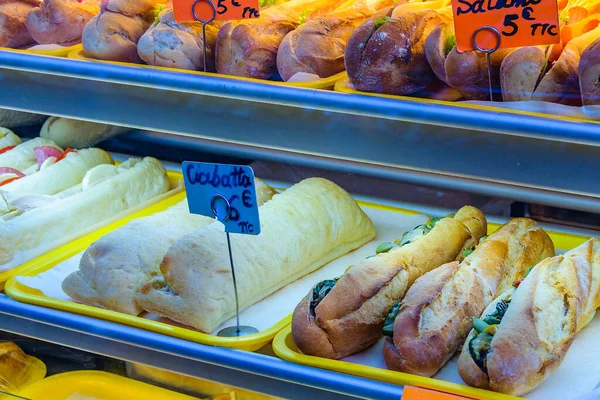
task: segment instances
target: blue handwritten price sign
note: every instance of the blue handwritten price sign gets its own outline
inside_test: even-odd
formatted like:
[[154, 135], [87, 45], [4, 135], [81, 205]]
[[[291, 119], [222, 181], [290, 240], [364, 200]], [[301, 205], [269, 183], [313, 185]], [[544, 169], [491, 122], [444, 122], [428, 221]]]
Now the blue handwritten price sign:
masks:
[[225, 232], [234, 233], [256, 235], [260, 234], [260, 222], [255, 187], [254, 172], [250, 166], [192, 162], [185, 161], [182, 166], [190, 213], [213, 217], [215, 217], [225, 225]]

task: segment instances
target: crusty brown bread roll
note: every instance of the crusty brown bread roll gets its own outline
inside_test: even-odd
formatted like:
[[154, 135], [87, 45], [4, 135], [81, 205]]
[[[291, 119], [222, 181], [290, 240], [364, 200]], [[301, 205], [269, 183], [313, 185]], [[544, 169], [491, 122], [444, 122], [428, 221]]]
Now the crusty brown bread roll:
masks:
[[577, 333], [590, 322], [600, 304], [600, 240], [592, 239], [566, 254], [544, 260], [538, 264], [516, 289], [507, 291], [487, 307], [481, 318], [473, 321], [474, 326], [465, 342], [458, 363], [459, 372], [464, 381], [470, 385], [519, 396], [529, 392], [539, 386], [562, 362]]
[[440, 81], [447, 83], [445, 63], [449, 53], [456, 45], [456, 39], [454, 29], [454, 25], [452, 21], [444, 21], [435, 28], [427, 37], [425, 45], [425, 53], [430, 66], [437, 77]]
[[500, 82], [503, 101], [529, 101], [537, 85], [545, 71], [547, 63], [547, 46], [530, 46], [517, 49], [506, 56], [501, 64], [500, 71]]
[[594, 41], [591, 45], [586, 48], [581, 57], [578, 68], [579, 78], [579, 84], [581, 92], [582, 100], [583, 105], [600, 105], [600, 86], [598, 83], [600, 80], [600, 38]]
[[108, 0], [103, 4], [100, 14], [90, 20], [84, 28], [82, 39], [83, 48], [87, 56], [104, 60], [137, 63], [142, 63], [137, 51], [137, 44], [140, 38], [155, 20], [155, 7], [160, 4], [165, 4], [168, 0], [138, 0], [134, 1], [124, 0]]
[[322, 16], [312, 19], [286, 35], [278, 50], [277, 59], [277, 65], [279, 73], [282, 79], [287, 81], [298, 73], [308, 73], [324, 78], [334, 75], [344, 70], [344, 55], [347, 41], [357, 27], [379, 11], [394, 4], [394, 0], [357, 0], [351, 2], [350, 7], [344, 7]]
[[216, 47], [216, 68], [218, 73], [223, 74], [262, 79], [270, 79], [278, 77], [277, 64], [277, 53], [280, 45], [286, 35], [307, 20], [334, 10], [341, 4], [342, 0], [291, 0], [284, 3], [270, 7], [261, 12], [261, 18], [227, 23], [219, 30]]
[[40, 44], [56, 44], [64, 46], [70, 46], [81, 42], [83, 30], [88, 21], [98, 14], [100, 10], [100, 4], [99, 0], [44, 0], [40, 7], [35, 8], [30, 11], [27, 17], [26, 25], [29, 32], [35, 41]]
[[294, 312], [292, 322], [292, 335], [299, 350], [308, 355], [337, 359], [364, 350], [378, 341], [382, 336], [383, 323], [390, 308], [403, 297], [407, 290], [419, 276], [447, 262], [462, 258], [465, 250], [472, 248], [487, 231], [485, 216], [475, 207], [465, 206], [453, 216], [434, 220], [425, 225], [420, 225], [396, 241], [380, 245], [376, 256], [365, 259], [350, 267], [348, 271], [338, 279], [324, 281], [316, 285], [298, 305]]
[[[150, 65], [177, 68], [189, 70], [204, 70], [204, 57], [205, 57], [203, 44], [202, 23], [181, 23], [174, 20], [174, 12], [170, 9], [160, 15], [160, 22], [151, 26], [138, 42], [138, 54], [143, 61]], [[214, 21], [206, 26], [206, 56], [207, 72], [215, 72], [215, 49], [218, 31], [225, 22], [219, 21]]]
[[383, 354], [388, 369], [424, 376], [433, 376], [452, 356], [461, 346], [471, 327], [471, 318], [478, 316], [495, 297], [509, 288], [517, 281], [524, 277], [528, 269], [543, 259], [554, 255], [554, 248], [551, 238], [534, 221], [522, 218], [512, 220], [479, 244], [472, 254], [461, 263], [455, 262], [449, 263], [424, 275], [415, 282], [406, 295], [394, 321], [393, 338], [387, 337]]
[[29, 12], [36, 7], [40, 5], [41, 0], [0, 0], [0, 47], [16, 48], [30, 45], [35, 43], [27, 29], [26, 22]]

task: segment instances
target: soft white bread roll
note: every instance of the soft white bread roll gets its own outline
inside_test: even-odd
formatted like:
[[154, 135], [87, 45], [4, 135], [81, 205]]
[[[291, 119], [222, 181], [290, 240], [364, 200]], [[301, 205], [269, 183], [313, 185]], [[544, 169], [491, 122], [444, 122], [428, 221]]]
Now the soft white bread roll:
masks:
[[[373, 224], [348, 193], [330, 181], [318, 178], [311, 178], [298, 183], [260, 207], [261, 234], [257, 236], [245, 235], [232, 235], [232, 248], [239, 294], [240, 310], [243, 310], [277, 290], [371, 240], [376, 235]], [[158, 277], [143, 287], [137, 298], [139, 304], [147, 311], [159, 313], [175, 321], [188, 325], [205, 332], [212, 332], [221, 324], [235, 315], [236, 308], [225, 234], [222, 223], [213, 223], [185, 236], [173, 244], [162, 261], [161, 269], [164, 279]]]
[[[117, 167], [113, 166], [115, 174], [81, 186], [78, 192], [47, 205], [33, 209], [5, 222], [0, 222], [0, 270], [10, 269], [26, 259], [30, 259], [53, 247], [59, 246], [73, 239], [78, 233], [113, 217], [126, 210], [164, 193], [169, 190], [169, 183], [165, 169], [159, 161], [149, 156], [143, 159], [131, 159]], [[86, 176], [93, 175], [95, 170], [109, 166], [101, 165], [90, 170]]]
[[44, 146], [50, 146], [58, 148], [62, 151], [55, 143], [50, 140], [38, 137], [19, 144], [14, 148], [4, 153], [0, 154], [0, 167], [4, 167], [13, 168], [22, 172], [33, 165], [37, 165], [37, 160], [33, 150], [37, 147]]
[[44, 0], [40, 6], [30, 11], [27, 17], [26, 23], [28, 31], [35, 41], [40, 44], [56, 44], [64, 46], [70, 46], [81, 42], [82, 33], [86, 23], [100, 11], [100, 0]]
[[[431, 221], [427, 224], [419, 226], [405, 234], [402, 239], [380, 245], [376, 256], [367, 258], [352, 266], [336, 281], [325, 281], [315, 286], [295, 309], [292, 322], [292, 333], [295, 343], [302, 352], [309, 355], [331, 358], [341, 358], [368, 348], [383, 336], [382, 330], [385, 318], [391, 307], [402, 298], [408, 289], [419, 276], [445, 263], [461, 257], [464, 250], [472, 248], [487, 231], [486, 217], [476, 208], [467, 206], [460, 209], [455, 216]], [[328, 282], [333, 285], [329, 292], [322, 286]]]
[[[213, 222], [213, 218], [189, 213], [187, 199], [164, 211], [147, 217], [137, 219], [99, 239], [86, 250], [81, 260], [78, 271], [72, 273], [63, 281], [62, 288], [71, 297], [82, 303], [138, 316], [143, 310], [135, 301], [135, 296], [140, 289], [153, 278], [160, 275], [160, 264], [171, 245], [185, 235]], [[269, 200], [275, 194], [274, 190], [256, 178], [257, 201], [259, 205]]]
[[20, 197], [30, 195], [53, 195], [80, 183], [88, 171], [97, 165], [106, 164], [114, 164], [110, 155], [101, 149], [91, 148], [68, 153], [65, 158], [45, 168], [43, 163], [41, 170], [30, 175], [21, 178], [0, 187], [0, 193], [8, 203]]
[[521, 218], [512, 220], [479, 244], [472, 254], [461, 263], [456, 262], [447, 264], [422, 276], [409, 290], [394, 321], [393, 339], [387, 338], [383, 353], [386, 364], [389, 369], [424, 376], [433, 376], [452, 356], [461, 346], [471, 327], [471, 318], [479, 316], [488, 304], [499, 294], [511, 287], [513, 283], [523, 278], [528, 269], [543, 259], [554, 255], [554, 246], [548, 234], [532, 220]]
[[21, 139], [15, 133], [8, 129], [0, 127], [0, 151], [8, 147], [16, 146], [21, 143]]
[[0, 47], [16, 48], [29, 45], [35, 42], [29, 33], [26, 26], [26, 20], [29, 12], [40, 4], [42, 0], [0, 0]]
[[[592, 239], [577, 248], [563, 255], [547, 259], [538, 264], [517, 288], [504, 293], [483, 312], [481, 320], [475, 321], [478, 330], [473, 329], [465, 342], [458, 364], [459, 372], [464, 381], [470, 385], [519, 396], [529, 392], [539, 386], [561, 363], [576, 335], [593, 317], [600, 304], [600, 240]], [[496, 312], [498, 303], [502, 303], [503, 313]], [[490, 317], [496, 317], [498, 321], [490, 321]]]
[[58, 117], [49, 117], [41, 128], [40, 137], [50, 139], [58, 145], [65, 148], [82, 148], [92, 146], [102, 141], [130, 130], [126, 128], [104, 124]]

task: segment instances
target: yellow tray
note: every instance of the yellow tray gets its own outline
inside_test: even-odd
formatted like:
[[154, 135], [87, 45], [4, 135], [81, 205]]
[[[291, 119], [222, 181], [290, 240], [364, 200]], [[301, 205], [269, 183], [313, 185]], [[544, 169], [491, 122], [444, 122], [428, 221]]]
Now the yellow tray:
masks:
[[[77, 303], [59, 300], [45, 296], [41, 291], [25, 286], [12, 277], [6, 284], [5, 291], [7, 295], [18, 301], [89, 316], [139, 328], [203, 344], [252, 351], [257, 350], [271, 342], [278, 332], [291, 323], [291, 314], [287, 316], [268, 329], [255, 334], [239, 337], [220, 337], [186, 328], [122, 313]], [[21, 267], [18, 275], [31, 277], [46, 271], [58, 264], [85, 250], [94, 242], [106, 234], [124, 225], [131, 220], [159, 212], [185, 199], [185, 192], [175, 195], [83, 237], [29, 262]], [[359, 201], [360, 205], [372, 208], [410, 215], [424, 215], [418, 212]]]
[[23, 53], [27, 53], [46, 56], [61, 57], [67, 57], [70, 52], [82, 46], [80, 45], [73, 45], [73, 46], [57, 48], [58, 49], [39, 50], [19, 49], [15, 49], [0, 47], [0, 50], [18, 52]]
[[[46, 365], [42, 361], [35, 357], [29, 355], [25, 355], [29, 363], [28, 372], [25, 381], [17, 388], [15, 392], [8, 392], [14, 394], [19, 392], [29, 387], [37, 382], [42, 380], [46, 376], [47, 370]], [[15, 397], [0, 392], [0, 399], [4, 400], [8, 400], [15, 399]]]
[[[344, 373], [400, 385], [408, 385], [421, 387], [476, 399], [489, 400], [504, 400], [519, 399], [517, 397], [450, 382], [385, 369], [338, 360], [334, 360], [313, 356], [305, 355], [298, 350], [291, 335], [291, 324], [279, 332], [273, 341], [273, 349], [277, 356], [285, 360], [295, 363]], [[583, 243], [590, 238], [567, 233], [555, 232], [547, 230], [557, 249], [565, 250], [574, 248]], [[488, 224], [488, 234], [492, 233], [499, 228], [501, 224]]]
[[332, 89], [338, 80], [346, 76], [346, 72], [341, 72], [330, 77], [308, 82], [285, 82], [273, 81], [225, 75], [214, 73], [206, 73], [199, 71], [194, 71], [175, 68], [170, 68], [154, 66], [143, 64], [136, 64], [120, 62], [116, 62], [96, 59], [87, 57], [83, 49], [82, 45], [78, 45], [68, 53], [68, 57], [76, 60], [106, 63], [110, 64], [158, 70], [208, 76], [214, 76], [223, 78], [247, 81], [271, 84], [285, 86], [299, 87], [311, 89]]
[[19, 396], [33, 400], [65, 400], [76, 394], [92, 397], [101, 400], [121, 400], [125, 399], [132, 400], [191, 400], [195, 398], [147, 384], [101, 371], [77, 371], [55, 375], [40, 381], [18, 392]]
[[595, 123], [600, 124], [600, 121], [589, 119], [578, 118], [551, 114], [505, 108], [475, 104], [471, 104], [460, 101], [453, 102], [449, 101], [428, 99], [406, 96], [392, 95], [364, 92], [356, 90], [351, 86], [346, 75], [340, 78], [334, 85], [334, 91], [341, 93], [380, 97], [382, 98], [399, 100], [421, 104], [430, 104], [450, 106], [475, 110], [481, 110], [502, 113], [510, 113], [519, 115], [530, 116], [548, 119], [552, 119], [564, 121], [584, 123]]
[[[164, 194], [149, 200], [137, 206], [118, 214], [114, 217], [91, 227], [78, 233], [76, 237], [80, 237], [96, 230], [100, 232], [104, 232], [106, 228], [100, 229], [105, 226], [121, 219], [126, 216], [146, 208], [151, 204], [156, 203], [162, 200], [182, 191], [183, 189], [183, 175], [179, 172], [171, 171], [167, 171], [167, 173], [171, 190]], [[28, 269], [28, 265], [37, 259], [34, 259], [10, 270], [4, 272], [0, 272], [0, 290], [4, 290], [7, 281], [14, 276], [21, 275], [24, 271]], [[53, 251], [47, 254], [52, 254], [56, 251]], [[41, 258], [46, 257], [43, 254]], [[62, 248], [61, 246], [58, 250]]]

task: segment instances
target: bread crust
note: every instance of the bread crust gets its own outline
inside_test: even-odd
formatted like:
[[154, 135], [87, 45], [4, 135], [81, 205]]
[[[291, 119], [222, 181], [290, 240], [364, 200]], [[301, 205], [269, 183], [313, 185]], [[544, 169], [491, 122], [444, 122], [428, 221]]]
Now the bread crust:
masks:
[[425, 47], [425, 53], [430, 66], [438, 79], [445, 83], [447, 83], [446, 69], [445, 64], [447, 56], [446, 51], [446, 43], [448, 39], [455, 35], [453, 22], [444, 22], [438, 25], [429, 35], [426, 40]]
[[26, 22], [29, 12], [40, 4], [41, 0], [2, 0], [0, 3], [0, 47], [16, 48], [29, 45], [34, 44], [34, 41], [27, 29]]
[[600, 105], [600, 39], [597, 39], [582, 53], [578, 68], [579, 78], [579, 85], [581, 93], [583, 105]]
[[529, 101], [544, 71], [547, 60], [545, 47], [537, 47], [531, 46], [517, 49], [506, 56], [506, 58], [502, 61], [500, 71], [500, 81], [503, 101], [507, 102], [512, 101]]
[[[479, 315], [493, 299], [526, 274], [527, 269], [547, 257], [554, 255], [554, 247], [550, 237], [533, 221], [522, 217], [511, 221], [485, 240], [450, 275], [447, 268], [427, 273], [417, 280], [407, 293], [394, 324], [393, 346], [395, 350], [389, 345], [384, 348], [384, 358], [389, 369], [425, 376], [433, 376], [459, 348], [471, 327], [471, 318]], [[442, 284], [440, 274], [448, 279]]]
[[441, 219], [428, 234], [413, 242], [374, 257], [363, 260], [353, 266], [342, 276], [331, 290], [317, 306], [313, 314], [309, 307], [312, 296], [312, 291], [303, 299], [294, 312], [292, 322], [292, 335], [300, 351], [310, 355], [338, 359], [363, 350], [375, 343], [382, 337], [382, 328], [386, 315], [393, 304], [402, 299], [408, 288], [422, 274], [458, 257], [463, 250], [471, 247], [485, 234], [487, 227], [484, 215], [474, 207], [467, 206], [460, 209], [453, 218]]

